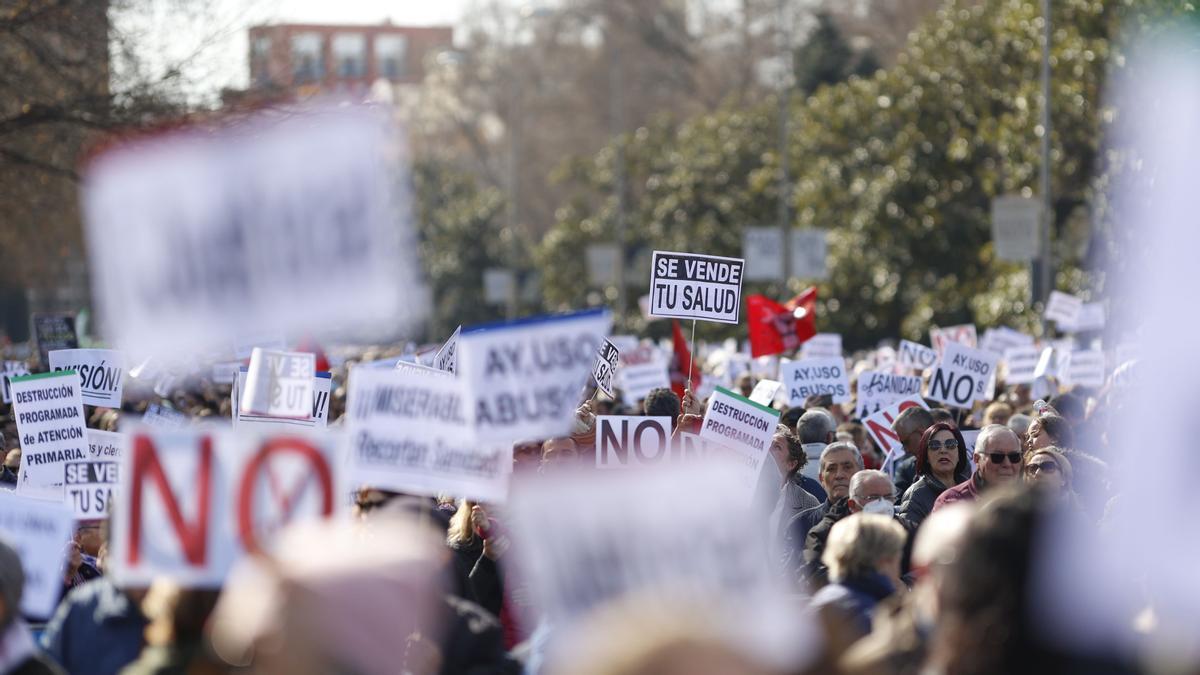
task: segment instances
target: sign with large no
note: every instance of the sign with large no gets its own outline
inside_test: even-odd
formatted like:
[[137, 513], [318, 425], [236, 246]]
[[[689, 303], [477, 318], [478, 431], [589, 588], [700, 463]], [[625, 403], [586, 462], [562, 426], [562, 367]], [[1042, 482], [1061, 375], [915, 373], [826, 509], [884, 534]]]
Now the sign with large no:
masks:
[[268, 436], [218, 427], [171, 431], [142, 427], [130, 433], [128, 447], [118, 472], [122, 503], [113, 516], [110, 559], [113, 575], [121, 584], [144, 585], [163, 575], [189, 587], [219, 587], [232, 564], [245, 553], [269, 550], [273, 533], [292, 521], [332, 516], [340, 499], [333, 436], [295, 434]]
[[968, 348], [956, 342], [946, 343], [942, 359], [930, 380], [926, 398], [957, 408], [970, 408], [975, 401], [990, 399], [990, 390], [999, 356], [991, 352]]
[[671, 417], [635, 416], [597, 416], [597, 441], [596, 464], [597, 468], [619, 468], [661, 463], [671, 455]]

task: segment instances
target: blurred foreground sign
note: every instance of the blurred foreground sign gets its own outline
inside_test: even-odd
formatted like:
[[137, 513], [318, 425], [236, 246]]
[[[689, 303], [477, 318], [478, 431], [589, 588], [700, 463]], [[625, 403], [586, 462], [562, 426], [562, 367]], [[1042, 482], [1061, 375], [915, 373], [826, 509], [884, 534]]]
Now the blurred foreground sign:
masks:
[[422, 319], [429, 308], [416, 261], [407, 199], [394, 194], [403, 177], [385, 156], [399, 144], [381, 117], [364, 109], [310, 109], [273, 117], [262, 116], [211, 135], [185, 131], [123, 145], [100, 156], [87, 169], [83, 195], [94, 287], [106, 338], [128, 353], [164, 354], [226, 346], [243, 335], [269, 331], [329, 336], [331, 332], [388, 336]]
[[0, 532], [8, 543], [15, 548], [20, 557], [25, 579], [20, 608], [25, 615], [38, 618], [48, 617], [53, 613], [62, 590], [61, 568], [64, 553], [71, 536], [72, 513], [60, 504], [25, 498], [0, 490]]
[[337, 490], [334, 440], [327, 436], [282, 435], [269, 437], [234, 432], [230, 427], [171, 431], [143, 427], [129, 434], [129, 445], [118, 472], [122, 503], [113, 516], [110, 560], [114, 576], [124, 584], [147, 584], [158, 576], [170, 577], [185, 586], [219, 586], [233, 562], [244, 553], [268, 550], [273, 533], [290, 522], [333, 515]]

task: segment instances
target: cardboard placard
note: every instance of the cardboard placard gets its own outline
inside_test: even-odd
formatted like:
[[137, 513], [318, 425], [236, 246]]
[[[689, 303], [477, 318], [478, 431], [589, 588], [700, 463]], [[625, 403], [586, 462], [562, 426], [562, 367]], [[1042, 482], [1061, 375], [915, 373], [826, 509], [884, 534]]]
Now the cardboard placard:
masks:
[[118, 460], [123, 456], [127, 442], [127, 437], [123, 433], [103, 431], [87, 428], [88, 451], [87, 459], [94, 460]]
[[433, 367], [439, 370], [451, 373], [456, 373], [457, 363], [457, 345], [462, 326], [461, 325], [456, 328], [454, 332], [440, 348], [435, 355], [433, 361]]
[[658, 464], [667, 460], [672, 453], [672, 419], [668, 417], [636, 416], [597, 416], [596, 421], [596, 467], [604, 469], [634, 467]]
[[542, 317], [465, 329], [459, 337], [458, 358], [459, 376], [468, 382], [474, 402], [477, 440], [486, 445], [511, 443], [531, 439], [542, 439], [571, 434], [580, 392], [589, 379], [598, 349], [611, 327], [611, 316], [606, 308], [559, 316]]
[[921, 376], [911, 376], [871, 370], [860, 373], [857, 380], [856, 417], [863, 418], [905, 398], [920, 395], [922, 380]]
[[48, 352], [55, 350], [63, 350], [76, 349], [80, 346], [76, 329], [76, 319], [74, 315], [63, 313], [35, 313], [31, 317], [33, 325], [33, 337], [39, 352], [40, 362], [44, 368], [48, 363]]
[[1007, 327], [991, 328], [986, 330], [980, 343], [980, 348], [1003, 356], [1006, 351], [1020, 347], [1032, 347], [1035, 341], [1033, 337]]
[[899, 363], [904, 366], [920, 372], [933, 367], [937, 362], [938, 354], [936, 350], [908, 340], [901, 340], [898, 357]]
[[477, 444], [473, 432], [473, 409], [467, 381], [461, 378], [431, 376], [424, 374], [356, 368], [350, 375], [346, 423], [347, 467], [352, 485], [361, 485], [431, 496], [445, 493], [496, 504], [505, 500], [512, 459], [511, 446]]
[[30, 374], [30, 372], [24, 361], [10, 360], [6, 360], [3, 364], [3, 371], [0, 377], [3, 381], [3, 404], [9, 404], [12, 402], [10, 382], [10, 378]]
[[1103, 387], [1107, 377], [1105, 353], [1097, 349], [1075, 349], [1067, 352], [1068, 358], [1065, 367], [1060, 372], [1063, 386]]
[[993, 353], [969, 348], [955, 342], [949, 342], [938, 366], [930, 380], [925, 398], [943, 403], [952, 407], [969, 409], [975, 401], [984, 401], [990, 398], [997, 364], [999, 357]]
[[79, 378], [75, 371], [64, 371], [24, 376], [11, 379], [13, 406], [22, 453], [16, 492], [38, 498], [59, 501], [63, 499], [63, 463], [87, 459], [88, 444]]
[[241, 413], [280, 418], [305, 419], [311, 417], [313, 406], [313, 380], [315, 372], [315, 355], [307, 352], [287, 352], [263, 349], [255, 347], [252, 354], [238, 408]]
[[270, 113], [245, 118], [228, 130], [181, 130], [113, 146], [88, 164], [82, 192], [95, 301], [111, 344], [131, 354], [180, 354], [227, 347], [245, 336], [274, 332], [320, 339], [395, 332], [413, 327], [426, 317], [431, 303], [418, 258], [414, 221], [408, 211], [411, 201], [396, 191], [407, 182], [397, 159], [407, 156], [387, 114], [364, 106], [292, 106], [286, 116]]
[[658, 317], [702, 320], [733, 324], [739, 323], [741, 288], [744, 264], [742, 259], [686, 253], [655, 251], [653, 255], [650, 289], [650, 315]]
[[1035, 373], [1041, 353], [1041, 350], [1034, 346], [1022, 346], [1005, 350], [1004, 361], [1006, 368], [1005, 382], [1009, 385], [1024, 384], [1031, 383], [1035, 378]]
[[928, 409], [928, 405], [921, 396], [910, 396], [887, 407], [863, 419], [864, 426], [876, 445], [885, 456], [885, 460], [882, 469], [889, 473], [894, 463], [904, 456], [905, 452], [901, 440], [892, 428], [892, 424], [903, 410], [913, 407]]
[[156, 404], [149, 404], [141, 420], [143, 424], [149, 427], [163, 429], [182, 429], [189, 425], [190, 419], [187, 414], [177, 411], [169, 407]]
[[779, 392], [784, 389], [784, 384], [780, 381], [768, 379], [763, 379], [757, 382], [748, 400], [767, 406], [771, 406]]
[[759, 465], [767, 456], [781, 413], [771, 408], [761, 405], [722, 387], [718, 387], [709, 398], [703, 422], [698, 437], [728, 447], [742, 447], [752, 451]]
[[801, 405], [808, 396], [831, 394], [835, 403], [843, 403], [851, 399], [851, 390], [844, 360], [838, 356], [823, 358], [807, 358], [783, 364], [780, 368], [780, 377], [787, 389], [789, 405]]
[[72, 515], [69, 509], [60, 504], [28, 498], [5, 491], [0, 491], [0, 532], [19, 555], [25, 579], [20, 608], [21, 614], [36, 618], [49, 618], [55, 609], [62, 591], [62, 574], [64, 555], [72, 534]]
[[97, 349], [52, 350], [48, 355], [50, 371], [76, 370], [80, 377], [83, 404], [118, 409], [121, 405], [124, 370], [124, 358], [120, 351]]
[[843, 354], [842, 335], [833, 333], [818, 333], [803, 343], [799, 355], [800, 359], [817, 358], [840, 358]]
[[214, 425], [172, 432], [139, 426], [130, 432], [128, 450], [119, 468], [119, 491], [123, 501], [112, 517], [109, 562], [113, 579], [120, 585], [147, 585], [159, 577], [170, 578], [185, 587], [218, 587], [234, 562], [248, 552], [270, 551], [273, 534], [288, 523], [303, 519], [332, 517], [343, 500], [334, 438], [329, 436], [295, 433], [267, 436]]
[[974, 349], [977, 345], [977, 332], [974, 324], [963, 324], [944, 328], [930, 327], [930, 333], [931, 345], [939, 357], [945, 353], [946, 344], [953, 342]]
[[304, 418], [283, 418], [242, 412], [239, 405], [243, 379], [247, 376], [247, 369], [243, 368], [236, 374], [231, 394], [233, 417], [233, 427], [238, 428], [243, 424], [262, 426], [273, 426], [281, 429], [290, 427], [313, 428], [323, 428], [327, 426], [332, 385], [331, 373], [327, 372], [316, 372], [312, 379], [313, 394], [311, 414]]
[[87, 520], [102, 519], [108, 517], [115, 493], [118, 488], [120, 462], [116, 460], [87, 460], [89, 461], [68, 462], [63, 465], [64, 475], [65, 502], [77, 520]]
[[1046, 305], [1044, 315], [1046, 319], [1054, 321], [1062, 328], [1066, 326], [1075, 326], [1084, 302], [1076, 296], [1058, 291], [1052, 291]]
[[611, 398], [614, 394], [613, 383], [619, 361], [620, 353], [616, 346], [606, 338], [601, 345], [593, 371], [593, 378], [597, 384], [598, 388]]

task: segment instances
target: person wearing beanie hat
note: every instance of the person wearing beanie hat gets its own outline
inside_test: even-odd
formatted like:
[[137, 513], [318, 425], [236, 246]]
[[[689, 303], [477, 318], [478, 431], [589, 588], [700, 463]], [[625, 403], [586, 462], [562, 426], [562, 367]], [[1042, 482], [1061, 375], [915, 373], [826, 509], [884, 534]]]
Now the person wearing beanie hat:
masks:
[[57, 675], [64, 672], [38, 650], [30, 630], [21, 617], [21, 601], [26, 580], [19, 554], [4, 540], [0, 538], [0, 675]]

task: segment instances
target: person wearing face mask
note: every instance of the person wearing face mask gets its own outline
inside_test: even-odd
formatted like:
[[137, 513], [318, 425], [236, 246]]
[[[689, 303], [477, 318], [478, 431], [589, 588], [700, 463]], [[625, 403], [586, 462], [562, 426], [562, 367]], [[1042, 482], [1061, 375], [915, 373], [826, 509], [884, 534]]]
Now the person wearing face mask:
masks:
[[787, 523], [781, 561], [784, 569], [798, 574], [803, 562], [803, 553], [808, 532], [832, 510], [846, 512], [845, 500], [849, 493], [851, 477], [863, 468], [862, 458], [856, 445], [846, 442], [828, 444], [820, 454], [818, 480], [827, 495], [824, 502], [817, 507], [800, 512]]
[[916, 454], [916, 482], [905, 492], [898, 512], [918, 527], [930, 513], [937, 497], [949, 487], [966, 481], [970, 476], [970, 468], [965, 442], [959, 430], [953, 424], [941, 422], [928, 428], [922, 436]]
[[[849, 485], [847, 498], [844, 502], [840, 501], [827, 512], [824, 518], [810, 529], [805, 542], [802, 576], [812, 588], [819, 588], [827, 582], [828, 571], [824, 562], [824, 555], [829, 535], [836, 523], [853, 514], [862, 512], [895, 518], [909, 535], [916, 529], [912, 524], [896, 516], [894, 505], [895, 497], [895, 486], [887, 473], [877, 470], [863, 470], [854, 474]], [[904, 572], [907, 572], [911, 540], [909, 536], [902, 559]]]
[[1020, 479], [1023, 467], [1023, 457], [1020, 438], [1007, 426], [990, 425], [983, 428], [977, 437], [974, 455], [976, 469], [970, 478], [955, 486], [945, 490], [934, 502], [933, 512], [951, 503], [976, 500], [982, 492], [1004, 485], [1010, 484]]

